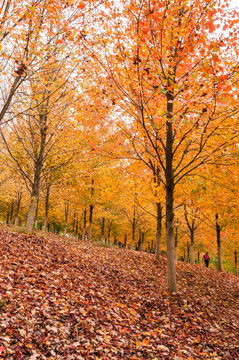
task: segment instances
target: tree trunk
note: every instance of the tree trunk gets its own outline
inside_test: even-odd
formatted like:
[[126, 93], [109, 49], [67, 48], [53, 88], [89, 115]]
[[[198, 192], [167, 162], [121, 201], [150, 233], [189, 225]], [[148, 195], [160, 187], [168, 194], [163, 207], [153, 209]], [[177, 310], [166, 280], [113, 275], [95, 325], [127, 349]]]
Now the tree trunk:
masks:
[[44, 158], [44, 154], [46, 143], [46, 134], [47, 128], [46, 124], [47, 120], [47, 115], [45, 114], [39, 114], [41, 126], [41, 131], [40, 129], [41, 135], [40, 148], [39, 152], [38, 157], [35, 163], [34, 175], [34, 179], [32, 184], [32, 188], [31, 197], [28, 216], [27, 219], [26, 231], [27, 233], [31, 233], [33, 228], [35, 211], [38, 198], [39, 198], [39, 193], [40, 179]]
[[33, 226], [34, 222], [36, 206], [39, 193], [39, 188], [40, 174], [40, 170], [39, 168], [36, 172], [33, 185], [31, 194], [29, 210], [27, 219], [26, 230], [27, 233], [32, 233]]
[[237, 251], [234, 252], [235, 258], [235, 275], [238, 276], [238, 262]]
[[114, 239], [114, 246], [118, 245], [117, 244], [117, 238], [115, 234]]
[[17, 201], [16, 213], [15, 218], [14, 225], [16, 226], [18, 225], [18, 221], [20, 209], [21, 202], [22, 196], [22, 192], [18, 192]]
[[69, 209], [69, 202], [68, 200], [65, 204], [65, 221], [64, 232], [64, 236], [66, 236], [67, 232], [68, 221]]
[[112, 222], [109, 222], [108, 229], [107, 240], [108, 246], [110, 243], [110, 236], [111, 232]]
[[152, 238], [151, 242], [150, 251], [152, 253], [154, 253], [155, 249], [154, 245], [154, 241]]
[[14, 205], [14, 201], [11, 202], [10, 213], [10, 221], [11, 223], [13, 219]]
[[38, 195], [37, 201], [35, 213], [35, 223], [34, 228], [37, 229], [38, 225], [38, 217], [39, 203], [39, 197]]
[[222, 271], [222, 262], [221, 245], [221, 227], [218, 223], [218, 215], [217, 213], [215, 217], [216, 219], [216, 225], [217, 241], [217, 247], [218, 263], [218, 270], [221, 271]]
[[49, 203], [50, 187], [50, 185], [48, 185], [46, 191], [45, 207], [45, 213], [44, 226], [44, 230], [46, 233], [47, 229], [48, 221]]
[[190, 247], [188, 241], [187, 244], [187, 262], [190, 263]]
[[132, 224], [132, 242], [131, 246], [132, 250], [134, 250], [135, 244], [135, 237], [136, 225], [135, 210], [135, 205], [134, 207], [133, 221]]
[[145, 236], [145, 232], [142, 232], [141, 239], [140, 251], [143, 251], [144, 245]]
[[137, 251], [140, 250], [142, 241], [142, 233], [140, 228], [139, 230], [139, 237], [138, 242], [136, 246], [136, 249]]
[[72, 228], [72, 232], [74, 235], [75, 230], [76, 216], [76, 211], [74, 211], [73, 219]]
[[156, 204], [157, 208], [157, 225], [156, 240], [155, 253], [155, 257], [156, 261], [158, 261], [160, 257], [160, 245], [161, 241], [162, 225], [162, 207], [160, 202], [159, 202]]
[[[88, 236], [88, 240], [91, 240], [92, 234], [92, 227], [93, 217], [93, 213], [94, 205], [92, 204], [90, 205], [89, 214], [89, 223]], [[94, 180], [92, 177], [91, 184], [91, 200], [93, 200], [94, 192]]]
[[91, 240], [92, 233], [92, 229], [93, 215], [93, 211], [94, 207], [91, 203], [89, 211], [89, 223], [88, 236], [88, 240]]
[[87, 209], [85, 208], [83, 213], [84, 213], [83, 227], [82, 234], [82, 239], [84, 242], [85, 238], [86, 230], [87, 214]]
[[167, 264], [167, 270], [168, 286], [170, 293], [177, 291], [176, 280], [176, 272], [175, 253], [174, 230], [174, 185], [173, 162], [173, 132], [172, 123], [173, 101], [173, 97], [171, 93], [167, 93], [167, 111], [166, 134], [166, 167], [165, 171], [166, 187], [166, 242]]
[[127, 232], [124, 236], [124, 248], [126, 248], [127, 244]]
[[191, 253], [190, 262], [192, 265], [195, 264], [194, 246], [194, 225], [193, 223], [191, 229], [190, 233], [191, 247]]
[[101, 226], [101, 241], [104, 242], [105, 242], [105, 238], [104, 234], [105, 230], [105, 217], [102, 217]]
[[177, 261], [177, 251], [178, 237], [178, 226], [176, 226], [175, 231], [175, 261]]
[[9, 210], [7, 211], [6, 224], [10, 223], [9, 222]]
[[79, 239], [78, 232], [79, 222], [78, 217], [78, 213], [77, 216], [76, 221], [75, 232], [77, 240]]

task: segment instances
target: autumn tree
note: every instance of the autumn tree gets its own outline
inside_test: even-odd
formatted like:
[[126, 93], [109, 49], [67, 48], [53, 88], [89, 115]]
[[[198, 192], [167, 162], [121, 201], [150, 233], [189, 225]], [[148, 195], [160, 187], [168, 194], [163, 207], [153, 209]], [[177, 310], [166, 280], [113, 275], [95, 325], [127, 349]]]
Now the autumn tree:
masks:
[[199, 172], [202, 165], [208, 162], [217, 151], [236, 141], [238, 133], [233, 132], [233, 123], [238, 112], [234, 96], [237, 86], [235, 77], [238, 67], [238, 48], [236, 44], [238, 31], [238, 14], [233, 10], [225, 16], [223, 1], [210, 2], [170, 1], [127, 1], [119, 5], [112, 2], [104, 15], [102, 26], [96, 33], [99, 37], [99, 41], [92, 44], [90, 37], [85, 40], [85, 45], [97, 65], [105, 72], [101, 77], [98, 70], [99, 84], [105, 97], [109, 98], [116, 110], [111, 122], [120, 127], [132, 146], [131, 156], [135, 156], [151, 169], [152, 173], [165, 188], [166, 204], [166, 232], [168, 283], [170, 292], [177, 291], [174, 248], [174, 189], [191, 173]]
[[[35, 79], [35, 83], [31, 83], [31, 94], [28, 106], [32, 109], [18, 117], [18, 121], [9, 123], [1, 129], [1, 134], [5, 144], [6, 150], [6, 157], [12, 162], [22, 175], [29, 187], [31, 198], [27, 223], [27, 232], [31, 232], [33, 226], [36, 203], [39, 196], [39, 189], [41, 180], [47, 173], [52, 172], [70, 161], [74, 153], [74, 148], [79, 147], [74, 139], [76, 132], [73, 124], [68, 121], [67, 126], [64, 126], [69, 115], [66, 104], [69, 100], [66, 90], [60, 90], [57, 96], [52, 87], [49, 91], [49, 84], [45, 85], [44, 81], [47, 81], [49, 74], [47, 73], [47, 79], [42, 78]], [[49, 72], [53, 78], [51, 82], [54, 89], [59, 89], [59, 70], [55, 73]], [[39, 81], [41, 79], [44, 88], [40, 88]], [[49, 96], [54, 93], [54, 96]]]

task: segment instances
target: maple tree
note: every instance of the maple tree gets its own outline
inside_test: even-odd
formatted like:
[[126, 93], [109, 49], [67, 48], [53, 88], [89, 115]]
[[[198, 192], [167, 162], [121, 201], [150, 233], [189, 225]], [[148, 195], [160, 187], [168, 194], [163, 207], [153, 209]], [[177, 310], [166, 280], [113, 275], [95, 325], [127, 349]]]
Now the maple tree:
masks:
[[[215, 4], [210, 1], [201, 2], [177, 1], [145, 2], [129, 1], [116, 6], [110, 5], [110, 16], [106, 11], [101, 25], [107, 35], [96, 44], [85, 40], [85, 45], [95, 61], [106, 72], [101, 77], [98, 69], [99, 86], [106, 97], [111, 100], [117, 111], [111, 122], [118, 125], [132, 145], [131, 156], [137, 157], [150, 168], [153, 174], [165, 188], [166, 198], [166, 226], [168, 279], [170, 292], [176, 291], [176, 279], [174, 245], [174, 196], [175, 186], [181, 183], [188, 174], [197, 172], [218, 151], [237, 141], [238, 132], [234, 133], [232, 124], [239, 110], [235, 102], [234, 92], [237, 88], [238, 49], [237, 45], [238, 23], [238, 13], [233, 10], [225, 17], [223, 1]], [[100, 38], [102, 33], [95, 31]]]

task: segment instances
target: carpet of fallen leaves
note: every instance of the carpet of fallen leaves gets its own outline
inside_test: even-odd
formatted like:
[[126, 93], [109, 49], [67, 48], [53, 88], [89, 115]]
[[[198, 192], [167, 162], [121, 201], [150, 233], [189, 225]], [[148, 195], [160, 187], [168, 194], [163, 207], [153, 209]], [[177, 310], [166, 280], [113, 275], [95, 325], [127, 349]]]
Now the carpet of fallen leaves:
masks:
[[98, 247], [93, 244], [51, 237], [21, 235], [0, 229], [0, 251], [1, 255], [0, 272], [0, 358], [37, 360], [44, 359], [100, 359], [104, 360], [129, 359], [170, 359], [221, 359], [230, 360], [239, 359], [238, 328], [238, 302], [239, 298], [238, 279], [232, 275], [201, 266], [192, 266], [179, 261], [177, 265], [178, 293], [170, 295], [167, 291], [166, 262], [164, 256], [158, 264], [154, 262], [154, 255], [122, 249]]

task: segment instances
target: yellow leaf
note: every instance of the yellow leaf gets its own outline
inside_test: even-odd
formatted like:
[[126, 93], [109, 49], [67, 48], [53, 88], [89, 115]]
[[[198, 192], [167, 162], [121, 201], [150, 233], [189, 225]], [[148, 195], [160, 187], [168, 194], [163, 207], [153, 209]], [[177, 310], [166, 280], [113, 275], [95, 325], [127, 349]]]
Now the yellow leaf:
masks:
[[141, 347], [141, 343], [137, 341], [136, 342], [136, 346], [137, 348]]

